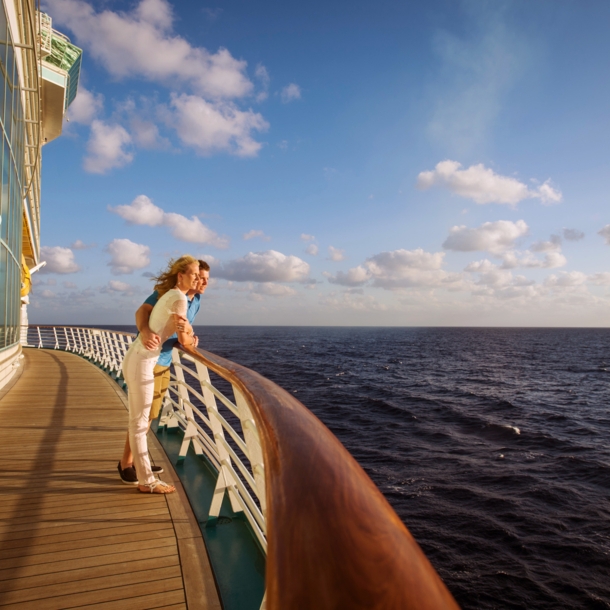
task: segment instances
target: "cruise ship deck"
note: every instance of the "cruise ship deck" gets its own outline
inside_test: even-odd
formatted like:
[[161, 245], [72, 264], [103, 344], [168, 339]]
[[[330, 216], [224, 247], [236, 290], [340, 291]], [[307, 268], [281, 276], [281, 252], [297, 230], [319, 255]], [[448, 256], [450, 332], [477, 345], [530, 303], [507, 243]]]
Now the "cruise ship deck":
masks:
[[0, 607], [43, 610], [75, 608], [148, 609], [217, 609], [221, 607], [201, 531], [179, 480], [153, 434], [148, 435], [152, 459], [166, 470], [161, 478], [176, 485], [178, 492], [167, 496], [139, 493], [136, 488], [121, 484], [116, 467], [125, 440], [127, 413], [124, 395], [107, 375], [79, 356], [61, 351], [25, 349], [22, 364], [11, 383], [0, 391], [0, 456], [2, 463], [0, 477]]

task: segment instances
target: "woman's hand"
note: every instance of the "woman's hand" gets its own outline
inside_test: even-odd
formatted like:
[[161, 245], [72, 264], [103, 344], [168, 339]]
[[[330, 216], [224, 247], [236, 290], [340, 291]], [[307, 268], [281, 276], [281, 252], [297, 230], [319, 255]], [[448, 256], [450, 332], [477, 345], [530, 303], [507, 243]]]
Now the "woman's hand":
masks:
[[193, 334], [193, 330], [191, 325], [185, 317], [178, 314], [174, 314], [174, 319], [176, 330], [176, 332], [183, 332], [187, 334]]
[[192, 346], [196, 346], [198, 341], [194, 334], [192, 326], [184, 316], [177, 314], [173, 314], [174, 320], [179, 342], [185, 347]]

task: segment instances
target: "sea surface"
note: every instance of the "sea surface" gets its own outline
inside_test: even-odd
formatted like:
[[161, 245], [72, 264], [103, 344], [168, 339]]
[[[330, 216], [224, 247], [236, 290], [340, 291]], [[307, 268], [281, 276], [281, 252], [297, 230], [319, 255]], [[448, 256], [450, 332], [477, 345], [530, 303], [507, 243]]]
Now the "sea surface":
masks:
[[201, 347], [260, 372], [294, 394], [328, 426], [369, 474], [415, 537], [463, 609], [610, 609], [610, 329], [339, 328], [285, 327], [197, 327]]

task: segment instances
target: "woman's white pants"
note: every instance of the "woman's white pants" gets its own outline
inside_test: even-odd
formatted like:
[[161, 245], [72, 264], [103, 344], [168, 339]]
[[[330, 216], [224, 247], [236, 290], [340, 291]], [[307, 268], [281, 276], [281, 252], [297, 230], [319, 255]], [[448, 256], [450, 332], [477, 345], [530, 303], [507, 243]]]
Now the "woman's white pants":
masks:
[[129, 423], [129, 440], [139, 484], [146, 485], [153, 483], [156, 479], [152, 473], [147, 444], [147, 436], [150, 412], [152, 404], [154, 391], [154, 367], [158, 358], [158, 352], [147, 351], [143, 346], [135, 344], [128, 351], [124, 359], [122, 367], [124, 378], [128, 387]]

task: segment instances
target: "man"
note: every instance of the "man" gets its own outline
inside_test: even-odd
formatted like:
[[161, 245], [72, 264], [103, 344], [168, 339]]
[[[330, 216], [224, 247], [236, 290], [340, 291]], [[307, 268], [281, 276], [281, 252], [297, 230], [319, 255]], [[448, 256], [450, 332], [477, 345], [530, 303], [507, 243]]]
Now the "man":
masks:
[[[149, 429], [153, 419], [158, 418], [170, 379], [170, 368], [172, 360], [172, 351], [177, 342], [177, 335], [175, 334], [163, 343], [160, 355], [154, 370], [154, 395], [149, 420]], [[158, 295], [155, 290], [144, 302], [136, 312], [136, 325], [141, 336], [143, 345], [150, 350], [158, 349], [160, 337], [151, 331], [148, 324], [151, 312], [158, 299]], [[207, 262], [199, 259], [199, 281], [196, 289], [188, 292], [187, 320], [179, 330], [189, 330], [200, 307], [200, 300], [208, 285], [210, 268]], [[128, 434], [123, 456], [118, 465], [118, 471], [124, 484], [138, 485], [138, 478], [133, 465], [133, 457], [129, 442]], [[159, 474], [163, 472], [162, 467], [152, 465], [153, 474]], [[198, 341], [195, 336], [195, 347]]]

